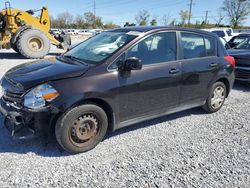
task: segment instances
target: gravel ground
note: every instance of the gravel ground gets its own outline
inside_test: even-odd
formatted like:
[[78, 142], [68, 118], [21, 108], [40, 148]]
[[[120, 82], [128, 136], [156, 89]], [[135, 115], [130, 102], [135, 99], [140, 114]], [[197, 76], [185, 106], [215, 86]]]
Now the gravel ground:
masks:
[[[217, 114], [207, 114], [198, 108], [152, 120], [110, 133], [105, 140], [93, 150], [86, 153], [75, 155], [69, 155], [60, 149], [55, 139], [47, 145], [40, 139], [29, 141], [13, 141], [3, 126], [1, 116], [0, 131], [0, 187], [228, 187], [250, 187], [250, 94], [250, 87], [243, 84], [237, 83], [234, 88], [224, 106]], [[27, 61], [11, 51], [7, 50], [0, 53], [0, 77], [10, 68], [16, 65]], [[51, 55], [60, 51], [53, 49]]]

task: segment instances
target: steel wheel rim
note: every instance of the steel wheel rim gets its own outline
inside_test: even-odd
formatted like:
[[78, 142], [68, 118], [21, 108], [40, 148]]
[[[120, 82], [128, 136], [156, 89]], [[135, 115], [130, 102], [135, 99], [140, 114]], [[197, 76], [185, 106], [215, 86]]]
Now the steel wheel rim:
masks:
[[225, 89], [223, 87], [219, 86], [215, 88], [213, 94], [212, 98], [211, 99], [211, 105], [213, 109], [217, 109], [221, 107], [222, 106], [225, 99]]
[[28, 46], [30, 50], [35, 52], [40, 51], [42, 50], [44, 45], [43, 44], [42, 40], [41, 39], [36, 37], [31, 37], [33, 38], [30, 38], [28, 42]]
[[69, 138], [72, 144], [78, 147], [83, 147], [87, 145], [94, 140], [99, 133], [99, 123], [98, 119], [96, 115], [92, 113], [88, 113], [90, 114], [86, 114], [82, 115], [72, 122], [72, 124], [69, 130]]

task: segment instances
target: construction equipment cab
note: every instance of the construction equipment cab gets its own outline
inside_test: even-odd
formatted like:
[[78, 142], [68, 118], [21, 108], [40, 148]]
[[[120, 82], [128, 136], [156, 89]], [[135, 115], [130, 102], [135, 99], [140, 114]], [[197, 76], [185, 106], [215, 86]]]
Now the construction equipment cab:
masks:
[[[49, 53], [51, 43], [59, 48], [67, 49], [71, 42], [70, 38], [68, 34], [63, 32], [58, 35], [54, 35], [50, 33], [50, 20], [48, 10], [46, 7], [42, 7], [42, 9], [38, 10], [32, 10], [24, 11], [16, 9], [11, 8], [10, 2], [5, 2], [5, 8], [0, 13], [0, 48], [4, 49], [8, 49], [12, 48], [18, 53], [28, 58], [42, 58]], [[34, 13], [40, 11], [40, 16], [36, 17], [35, 18]]]

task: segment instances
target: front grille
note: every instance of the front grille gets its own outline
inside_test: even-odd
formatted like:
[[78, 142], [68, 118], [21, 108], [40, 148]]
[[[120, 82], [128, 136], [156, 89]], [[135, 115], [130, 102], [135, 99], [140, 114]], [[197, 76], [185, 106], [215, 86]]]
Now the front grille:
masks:
[[17, 103], [20, 103], [18, 104], [22, 103], [23, 99], [22, 95], [24, 94], [22, 93], [14, 93], [9, 91], [5, 91], [3, 97], [6, 101]]
[[235, 72], [237, 78], [242, 79], [250, 79], [250, 70], [237, 69]]

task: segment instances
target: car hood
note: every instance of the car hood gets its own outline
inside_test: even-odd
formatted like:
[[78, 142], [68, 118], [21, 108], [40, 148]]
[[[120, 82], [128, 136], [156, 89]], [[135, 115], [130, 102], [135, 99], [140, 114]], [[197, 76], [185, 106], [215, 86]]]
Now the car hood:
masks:
[[228, 54], [234, 57], [236, 62], [236, 66], [245, 66], [249, 67], [250, 65], [250, 50], [238, 49], [230, 49], [229, 51], [228, 49]]
[[35, 86], [49, 81], [62, 79], [76, 77], [83, 75], [88, 69], [88, 66], [80, 63], [68, 62], [61, 61], [55, 58], [48, 58], [50, 59], [39, 60], [23, 64], [15, 67], [11, 69], [5, 74], [4, 78], [14, 85], [21, 87], [25, 90]]
[[229, 55], [250, 55], [250, 50], [244, 49], [228, 49], [230, 50], [226, 50], [228, 51]]

